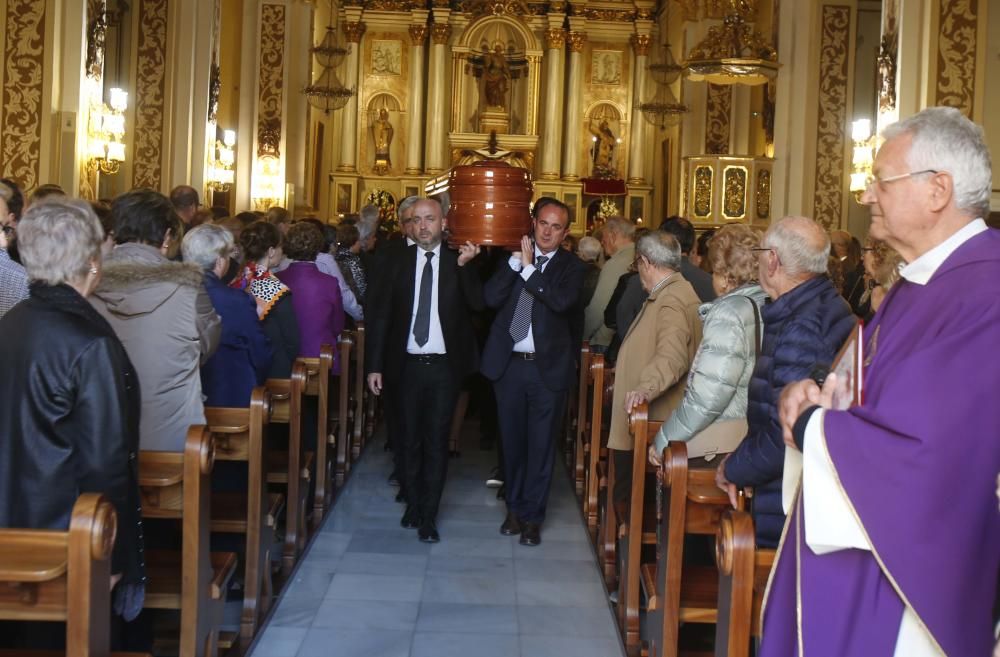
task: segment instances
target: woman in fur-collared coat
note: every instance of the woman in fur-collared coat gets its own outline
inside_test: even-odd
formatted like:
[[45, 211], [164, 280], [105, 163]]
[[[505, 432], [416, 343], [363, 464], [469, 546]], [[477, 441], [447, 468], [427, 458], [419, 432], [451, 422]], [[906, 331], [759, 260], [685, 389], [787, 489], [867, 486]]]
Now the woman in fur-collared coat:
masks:
[[146, 450], [182, 451], [189, 425], [205, 423], [199, 368], [214, 352], [220, 340], [221, 324], [204, 287], [202, 271], [198, 265], [170, 261], [167, 257], [179, 223], [167, 197], [152, 190], [136, 190], [118, 197], [112, 205], [116, 247], [106, 260], [101, 284], [91, 298], [93, 305], [109, 322], [122, 342], [138, 374], [142, 403], [140, 431], [140, 448]]

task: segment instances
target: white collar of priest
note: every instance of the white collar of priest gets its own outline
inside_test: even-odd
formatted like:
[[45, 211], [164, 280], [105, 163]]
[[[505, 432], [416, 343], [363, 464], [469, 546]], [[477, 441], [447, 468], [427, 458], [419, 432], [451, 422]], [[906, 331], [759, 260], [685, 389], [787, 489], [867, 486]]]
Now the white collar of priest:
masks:
[[925, 253], [912, 262], [900, 268], [900, 275], [909, 282], [921, 285], [926, 285], [940, 267], [954, 251], [971, 238], [987, 230], [987, 226], [983, 218], [977, 218], [964, 226], [943, 242]]

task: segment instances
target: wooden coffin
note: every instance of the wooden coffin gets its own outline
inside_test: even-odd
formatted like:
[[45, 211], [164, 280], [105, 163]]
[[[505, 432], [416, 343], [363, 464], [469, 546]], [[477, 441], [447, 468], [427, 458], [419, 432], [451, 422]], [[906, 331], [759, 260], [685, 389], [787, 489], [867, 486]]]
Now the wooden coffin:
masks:
[[528, 170], [497, 161], [483, 161], [468, 165], [461, 165], [453, 168], [434, 185], [433, 194], [448, 192], [450, 204], [448, 212], [449, 244], [456, 246], [469, 242], [482, 245], [495, 245], [519, 249], [522, 235], [530, 234], [531, 226], [530, 205], [532, 197], [532, 179]]

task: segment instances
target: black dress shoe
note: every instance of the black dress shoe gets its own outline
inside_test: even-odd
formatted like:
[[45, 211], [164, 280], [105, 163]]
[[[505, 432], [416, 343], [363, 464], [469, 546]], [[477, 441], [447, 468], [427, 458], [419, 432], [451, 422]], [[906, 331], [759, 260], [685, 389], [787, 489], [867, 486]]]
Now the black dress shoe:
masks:
[[530, 546], [535, 546], [539, 545], [541, 541], [540, 536], [540, 525], [537, 523], [524, 522], [522, 526], [521, 536], [519, 542], [521, 545]]
[[497, 500], [506, 500], [506, 490], [505, 485], [501, 485], [497, 492], [496, 497]]
[[395, 469], [389, 476], [387, 480], [388, 484], [395, 487], [399, 487], [400, 485], [399, 478]]
[[520, 534], [522, 530], [521, 525], [517, 517], [512, 512], [508, 512], [505, 520], [500, 528], [500, 532], [502, 535], [509, 536]]
[[419, 511], [414, 507], [408, 506], [400, 522], [400, 524], [403, 528], [412, 529], [419, 527], [421, 523]]
[[418, 533], [419, 541], [427, 543], [436, 543], [440, 541], [440, 537], [434, 521], [430, 520], [422, 523], [419, 528]]

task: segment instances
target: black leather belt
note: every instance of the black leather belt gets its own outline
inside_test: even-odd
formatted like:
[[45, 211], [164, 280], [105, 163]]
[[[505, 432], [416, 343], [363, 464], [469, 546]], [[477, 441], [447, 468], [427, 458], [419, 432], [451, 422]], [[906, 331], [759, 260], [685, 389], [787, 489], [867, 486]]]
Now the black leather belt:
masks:
[[519, 359], [528, 361], [532, 361], [536, 359], [536, 355], [535, 352], [517, 352], [513, 352], [513, 357]]
[[446, 354], [417, 354], [407, 353], [407, 359], [411, 361], [423, 364], [431, 364], [441, 362], [445, 360], [447, 356]]

